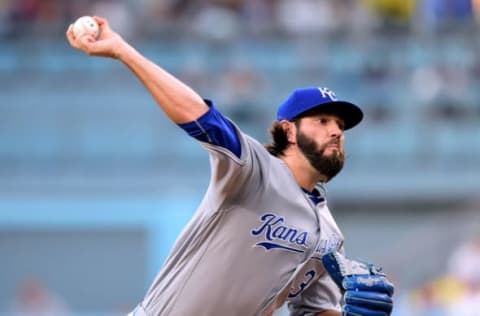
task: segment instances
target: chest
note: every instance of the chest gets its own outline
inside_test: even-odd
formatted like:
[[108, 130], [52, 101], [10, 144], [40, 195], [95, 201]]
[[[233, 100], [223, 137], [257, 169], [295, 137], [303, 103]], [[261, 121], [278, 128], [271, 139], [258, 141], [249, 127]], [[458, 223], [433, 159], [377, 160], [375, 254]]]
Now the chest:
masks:
[[337, 248], [341, 244], [343, 237], [325, 201], [314, 205], [305, 193], [298, 189], [294, 194], [284, 194], [281, 192], [268, 192], [264, 195], [258, 195], [263, 198], [255, 199], [251, 201], [251, 209], [257, 210], [251, 213], [254, 217], [250, 234], [255, 241], [256, 246], [269, 250], [275, 249], [304, 254], [304, 260], [316, 254], [320, 255], [331, 249]]

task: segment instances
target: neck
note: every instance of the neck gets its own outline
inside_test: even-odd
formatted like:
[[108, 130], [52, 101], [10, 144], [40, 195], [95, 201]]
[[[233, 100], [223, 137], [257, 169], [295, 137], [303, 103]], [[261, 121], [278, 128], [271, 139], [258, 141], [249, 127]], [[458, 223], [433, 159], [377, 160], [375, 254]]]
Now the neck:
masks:
[[292, 173], [297, 182], [299, 186], [312, 192], [318, 182], [324, 182], [326, 181], [325, 177], [318, 172], [309, 162], [305, 157], [297, 152], [289, 152], [287, 151], [284, 156], [280, 157], [287, 165]]

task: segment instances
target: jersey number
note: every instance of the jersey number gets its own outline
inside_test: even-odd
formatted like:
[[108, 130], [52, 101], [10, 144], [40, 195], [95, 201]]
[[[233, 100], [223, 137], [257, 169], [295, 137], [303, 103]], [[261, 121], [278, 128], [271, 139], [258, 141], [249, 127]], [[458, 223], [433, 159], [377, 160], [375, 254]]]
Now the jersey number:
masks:
[[299, 286], [297, 291], [293, 293], [291, 291], [288, 296], [290, 298], [292, 298], [298, 296], [309, 284], [314, 278], [315, 274], [316, 274], [315, 270], [308, 270], [310, 271], [306, 272], [304, 276], [305, 276], [304, 280]]

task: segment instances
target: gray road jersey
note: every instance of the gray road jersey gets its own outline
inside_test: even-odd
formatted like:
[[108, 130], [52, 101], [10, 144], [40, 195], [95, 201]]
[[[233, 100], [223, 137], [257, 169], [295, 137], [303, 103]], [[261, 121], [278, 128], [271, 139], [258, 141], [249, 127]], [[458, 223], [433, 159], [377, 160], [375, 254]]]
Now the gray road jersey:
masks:
[[310, 311], [322, 311], [328, 309], [339, 309], [340, 292], [325, 273], [320, 260], [321, 255], [330, 249], [342, 249], [343, 238], [325, 202], [315, 206], [298, 185], [289, 169], [283, 161], [270, 155], [260, 143], [237, 130], [240, 139], [242, 151], [240, 159], [222, 147], [202, 143], [210, 155], [211, 169], [211, 181], [206, 194], [194, 216], [178, 238], [170, 254], [139, 308], [147, 315], [170, 315], [174, 316], [197, 315], [268, 315], [287, 300], [292, 314], [297, 315]]

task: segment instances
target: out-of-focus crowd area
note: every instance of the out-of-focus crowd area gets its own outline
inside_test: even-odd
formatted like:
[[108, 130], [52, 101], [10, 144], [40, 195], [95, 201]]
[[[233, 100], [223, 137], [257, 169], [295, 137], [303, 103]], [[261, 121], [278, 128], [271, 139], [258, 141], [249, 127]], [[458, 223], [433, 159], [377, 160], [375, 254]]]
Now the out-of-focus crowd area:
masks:
[[241, 35], [247, 36], [263, 36], [275, 34], [303, 35], [321, 32], [355, 32], [359, 34], [375, 29], [380, 30], [388, 26], [406, 28], [419, 32], [424, 31], [440, 31], [455, 27], [476, 24], [480, 11], [480, 4], [474, 0], [350, 0], [328, 1], [310, 0], [300, 1], [278, 0], [169, 0], [158, 1], [150, 0], [129, 1], [107, 0], [97, 1], [93, 0], [77, 1], [49, 0], [1, 0], [0, 5], [1, 36], [8, 39], [29, 38], [41, 36], [53, 37], [63, 35], [63, 27], [77, 17], [94, 12], [99, 15], [108, 17], [115, 28], [124, 35], [147, 37], [158, 34], [174, 36], [179, 33], [201, 35], [218, 39]]
[[203, 149], [164, 117], [142, 86], [117, 62], [92, 58], [70, 49], [64, 36], [67, 26], [81, 15], [106, 16], [112, 27], [147, 56], [213, 101], [244, 130], [264, 143], [270, 139], [267, 132], [277, 107], [295, 88], [305, 86], [328, 86], [344, 99], [358, 103], [367, 115], [361, 126], [346, 133], [348, 159], [343, 173], [328, 185], [331, 209], [346, 237], [346, 249], [351, 256], [381, 264], [396, 285], [394, 316], [480, 316], [480, 175], [480, 0], [102, 0], [0, 0], [0, 259], [0, 315], [124, 315], [140, 301], [183, 225], [188, 221], [207, 186], [209, 174], [207, 155]]

